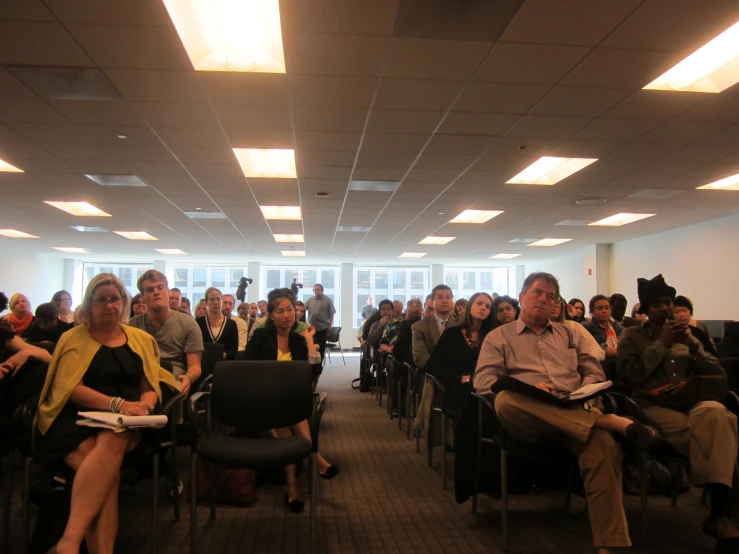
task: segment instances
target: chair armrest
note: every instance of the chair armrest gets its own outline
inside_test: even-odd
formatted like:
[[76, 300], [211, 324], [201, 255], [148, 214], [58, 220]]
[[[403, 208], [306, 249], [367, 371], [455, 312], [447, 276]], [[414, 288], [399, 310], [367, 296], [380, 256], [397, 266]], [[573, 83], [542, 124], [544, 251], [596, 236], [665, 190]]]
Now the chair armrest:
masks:
[[441, 407], [445, 405], [446, 399], [446, 392], [445, 388], [439, 380], [434, 376], [430, 374], [426, 373], [425, 376], [432, 384], [434, 388], [434, 402], [436, 405], [436, 399], [438, 394], [439, 403], [434, 407]]
[[[472, 392], [469, 397], [476, 399], [479, 405], [478, 414], [480, 417], [479, 425], [482, 426], [482, 422], [481, 417], [483, 412], [488, 412], [493, 426], [493, 432], [490, 438], [499, 446], [504, 447], [508, 442], [508, 436], [498, 416], [494, 406], [496, 395], [492, 393], [486, 395], [482, 395]], [[480, 432], [482, 437], [482, 427], [480, 427]]]
[[[200, 425], [199, 410], [198, 404], [207, 401], [210, 397], [211, 392], [196, 392], [190, 396], [187, 401], [188, 403], [188, 409], [190, 417], [190, 421], [192, 428], [192, 449], [194, 450], [196, 447], [199, 434]], [[206, 403], [206, 414], [208, 410], [208, 406]], [[208, 428], [208, 433], [211, 431]]]
[[169, 416], [172, 412], [177, 404], [185, 400], [186, 395], [182, 393], [178, 393], [170, 398], [166, 404], [162, 407], [162, 413]]
[[213, 377], [212, 373], [200, 381], [197, 388], [197, 392], [203, 392], [205, 391], [207, 386], [209, 385], [213, 378]]
[[623, 394], [615, 392], [609, 392], [604, 395], [604, 397], [608, 397], [615, 405], [617, 415], [636, 417], [635, 418], [644, 423], [648, 422], [647, 418], [642, 409], [633, 399]]

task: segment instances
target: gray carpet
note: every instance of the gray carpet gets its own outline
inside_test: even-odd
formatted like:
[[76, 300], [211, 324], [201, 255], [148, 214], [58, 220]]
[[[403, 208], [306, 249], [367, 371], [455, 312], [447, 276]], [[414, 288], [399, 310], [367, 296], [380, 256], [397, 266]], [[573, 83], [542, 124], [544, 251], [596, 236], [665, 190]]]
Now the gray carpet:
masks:
[[[415, 453], [415, 447], [379, 407], [371, 394], [350, 390], [349, 383], [358, 373], [358, 356], [346, 356], [347, 366], [334, 354], [333, 364], [327, 365], [318, 388], [330, 395], [321, 433], [321, 453], [342, 470], [337, 479], [319, 482], [318, 551], [330, 553], [473, 552], [503, 552], [497, 499], [482, 497], [478, 515], [470, 514], [470, 504], [457, 505], [451, 490], [441, 491], [441, 454], [437, 448], [434, 468], [427, 468], [425, 457]], [[218, 507], [216, 521], [210, 521], [208, 507], [198, 507], [198, 544], [200, 553], [223, 554], [252, 552], [307, 553], [309, 516], [290, 514], [284, 505], [280, 486], [260, 486], [256, 503], [247, 508]], [[570, 515], [562, 513], [562, 494], [553, 492], [534, 496], [512, 496], [510, 520], [510, 543], [512, 552], [593, 552], [589, 524], [582, 499], [574, 498]], [[677, 508], [671, 508], [668, 498], [650, 497], [650, 548], [634, 547], [631, 552], [660, 552], [713, 553], [714, 543], [699, 532], [707, 510], [700, 505], [700, 490], [694, 490], [681, 496]], [[148, 551], [150, 520], [149, 500], [151, 483], [143, 479], [133, 489], [123, 486], [121, 493], [121, 516], [116, 553], [139, 554]], [[183, 553], [189, 550], [189, 509], [183, 501], [181, 522], [173, 522], [171, 501], [163, 494], [160, 502], [159, 551], [166, 554]], [[625, 497], [633, 542], [639, 543], [640, 517], [638, 498]], [[18, 535], [20, 507], [17, 501], [13, 509], [14, 533], [10, 552], [22, 552]], [[450, 486], [453, 473], [450, 462]]]

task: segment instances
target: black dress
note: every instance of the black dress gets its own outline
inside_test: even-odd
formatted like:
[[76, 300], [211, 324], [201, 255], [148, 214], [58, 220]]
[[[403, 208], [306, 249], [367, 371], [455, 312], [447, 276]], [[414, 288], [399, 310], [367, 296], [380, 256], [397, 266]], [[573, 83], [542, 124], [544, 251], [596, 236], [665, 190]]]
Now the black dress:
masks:
[[[141, 381], [144, 376], [142, 359], [125, 344], [118, 347], [101, 346], [93, 358], [83, 377], [82, 384], [107, 396], [120, 397], [129, 402], [139, 401], [141, 396]], [[68, 400], [44, 436], [39, 434], [39, 443], [43, 453], [43, 457], [49, 464], [61, 460], [76, 449], [85, 439], [97, 436], [100, 429], [77, 425], [79, 408]]]
[[204, 343], [216, 343], [224, 345], [225, 360], [234, 360], [238, 349], [238, 326], [234, 320], [229, 318], [224, 318], [220, 331], [217, 335], [213, 336], [213, 331], [209, 328], [209, 324], [207, 316], [201, 316], [195, 319], [202, 333]]

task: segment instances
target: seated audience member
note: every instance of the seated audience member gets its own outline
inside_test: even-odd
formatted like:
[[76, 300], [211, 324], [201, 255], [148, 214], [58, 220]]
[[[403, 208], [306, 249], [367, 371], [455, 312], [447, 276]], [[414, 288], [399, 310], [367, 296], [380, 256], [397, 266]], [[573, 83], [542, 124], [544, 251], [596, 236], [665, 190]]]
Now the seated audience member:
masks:
[[[388, 342], [384, 345], [385, 335], [381, 341], [381, 349], [386, 352], [390, 351], [396, 359], [403, 363], [407, 363], [413, 367], [412, 334], [412, 327], [416, 322], [420, 321], [423, 313], [423, 306], [420, 299], [415, 298], [408, 301], [405, 318], [398, 327], [397, 337], [394, 343], [388, 335]], [[387, 328], [385, 332], [389, 333]]]
[[259, 314], [259, 309], [258, 304], [253, 302], [249, 304], [250, 311], [249, 314], [250, 318], [254, 319], [256, 320]]
[[[514, 439], [526, 442], [558, 442], [577, 456], [584, 485], [595, 547], [602, 553], [610, 552], [610, 548], [631, 546], [622, 500], [622, 453], [618, 437], [627, 437], [641, 447], [651, 448], [659, 438], [654, 430], [632, 420], [612, 414], [604, 414], [601, 401], [597, 398], [588, 402], [588, 411], [581, 406], [564, 408], [521, 393], [502, 391], [495, 397], [495, 410], [505, 429]], [[550, 321], [549, 317], [559, 293], [559, 285], [555, 277], [547, 273], [532, 273], [525, 280], [520, 294], [521, 316], [516, 322], [498, 327], [488, 334], [482, 346], [472, 384], [479, 394], [488, 394], [498, 378], [506, 375], [550, 393], [570, 393], [584, 385], [603, 381], [605, 376], [597, 360], [591, 356], [581, 335], [572, 335], [565, 326]]]
[[171, 310], [175, 311], [179, 311], [182, 296], [181, 292], [179, 288], [170, 288], [169, 291], [169, 305]]
[[134, 296], [131, 301], [131, 305], [130, 316], [131, 319], [146, 312], [148, 309], [147, 305], [144, 302], [140, 293]]
[[458, 323], [453, 313], [454, 302], [451, 288], [446, 285], [438, 285], [432, 290], [431, 297], [433, 302], [434, 316], [425, 318], [413, 325], [412, 330], [412, 339], [413, 359], [416, 367], [420, 369], [424, 368], [442, 333], [448, 328]]
[[358, 337], [361, 345], [367, 344], [369, 336], [372, 326], [382, 318], [381, 312], [379, 309], [367, 318], [364, 322], [362, 326], [362, 331], [359, 337]]
[[646, 314], [640, 313], [640, 308], [641, 304], [637, 301], [632, 308], [631, 315], [632, 319], [636, 320], [638, 324], [634, 326], [639, 326], [646, 322], [647, 318]]
[[296, 320], [307, 324], [306, 319], [306, 311], [304, 302], [300, 301], [301, 300], [296, 300]]
[[62, 334], [74, 327], [73, 323], [67, 323], [60, 320], [56, 306], [52, 303], [44, 303], [37, 306], [35, 321], [28, 330], [24, 333], [23, 338], [30, 342], [46, 342], [57, 343]]
[[190, 300], [187, 298], [183, 296], [182, 298], [181, 296], [179, 311], [188, 315], [191, 315], [191, 307]]
[[724, 335], [718, 346], [717, 356], [720, 358], [739, 357], [739, 322], [731, 322], [725, 324]]
[[392, 317], [394, 318], [403, 317], [404, 315], [404, 305], [402, 301], [398, 300], [394, 300], [393, 303], [393, 312]]
[[28, 330], [34, 321], [34, 316], [31, 310], [31, 306], [27, 297], [19, 292], [10, 296], [9, 306], [11, 313], [4, 316], [3, 319], [8, 322], [17, 336], [21, 337], [26, 330]]
[[585, 349], [594, 357], [600, 361], [604, 360], [606, 356], [605, 352], [602, 347], [598, 344], [593, 336], [583, 325], [567, 318], [565, 314], [569, 311], [575, 310], [572, 306], [564, 301], [561, 295], [555, 302], [550, 320], [561, 324], [567, 327], [573, 332], [582, 336], [585, 343]]
[[703, 526], [703, 532], [719, 540], [719, 552], [739, 552], [739, 532], [731, 518], [732, 486], [738, 451], [737, 418], [719, 401], [703, 401], [690, 405], [691, 399], [684, 396], [685, 405], [672, 404], [670, 409], [664, 399], [680, 392], [660, 396], [659, 390], [670, 385], [684, 383], [695, 375], [726, 375], [718, 361], [691, 332], [687, 324], [673, 319], [673, 309], [676, 290], [666, 283], [661, 274], [650, 280], [640, 278], [637, 282], [641, 311], [647, 313], [649, 321], [642, 326], [626, 329], [622, 335], [618, 350], [618, 374], [625, 384], [632, 388], [632, 396], [642, 407], [646, 416], [659, 432], [662, 438], [690, 460], [690, 473], [693, 484], [705, 486], [710, 492], [711, 512]]
[[518, 319], [520, 314], [520, 309], [519, 302], [509, 296], [505, 295], [506, 296], [498, 296], [493, 302], [493, 310], [496, 320], [496, 326], [507, 324]]
[[368, 336], [367, 341], [371, 347], [375, 348], [379, 347], [380, 340], [387, 324], [393, 319], [393, 302], [387, 298], [379, 302], [380, 319], [372, 324]]
[[688, 297], [677, 295], [673, 303], [673, 313], [675, 320], [697, 329], [700, 333], [693, 332], [693, 334], [703, 342], [707, 340], [714, 344], [710, 336], [710, 332], [705, 322], [693, 319], [693, 313], [694, 309], [692, 301]]
[[250, 334], [250, 339], [256, 328], [264, 327], [267, 321], [267, 301], [261, 299], [257, 304], [257, 308], [258, 312], [255, 318], [255, 324], [251, 327]]
[[199, 327], [202, 333], [203, 343], [218, 343], [224, 345], [223, 360], [234, 360], [239, 344], [239, 336], [237, 324], [232, 320], [225, 317], [222, 312], [222, 298], [221, 291], [214, 287], [210, 287], [205, 292], [205, 296], [207, 311], [204, 316], [196, 318], [195, 321]]
[[194, 318], [205, 316], [207, 312], [207, 308], [205, 300], [203, 299], [204, 300], [200, 300], [196, 306], [194, 314]]
[[156, 339], [161, 359], [172, 363], [174, 377], [180, 382], [180, 392], [187, 394], [192, 384], [200, 378], [202, 372], [201, 363], [203, 349], [203, 341], [200, 329], [193, 319], [185, 314], [170, 309], [168, 297], [168, 282], [166, 276], [157, 270], [148, 270], [137, 280], [137, 287], [147, 307], [147, 311], [131, 320], [129, 325], [145, 331]]
[[591, 321], [586, 321], [581, 324], [595, 339], [602, 348], [605, 353], [606, 357], [615, 357], [618, 345], [618, 338], [624, 329], [617, 323], [611, 321], [610, 300], [605, 295], [596, 295], [589, 301], [589, 309], [591, 316]]
[[[307, 361], [312, 364], [314, 375], [319, 376], [322, 370], [321, 359], [317, 344], [313, 340], [316, 331], [310, 325], [300, 334], [293, 332], [296, 325], [295, 312], [295, 297], [289, 289], [274, 289], [269, 293], [267, 307], [268, 323], [265, 327], [257, 329], [247, 345], [246, 360]], [[286, 486], [285, 501], [290, 511], [298, 513], [304, 510], [304, 502], [299, 498], [295, 464], [286, 467]], [[291, 427], [275, 430], [278, 437], [288, 437], [292, 435], [299, 435], [311, 441], [309, 422], [305, 420]], [[340, 473], [337, 467], [329, 464], [318, 452], [317, 457], [317, 470], [323, 479], [332, 479]]]
[[[7, 349], [14, 353], [0, 365], [0, 381], [7, 375], [14, 376], [25, 364], [29, 358], [34, 358], [46, 363], [50, 363], [51, 357], [48, 351], [29, 344], [16, 335], [13, 331], [5, 327], [0, 326], [0, 350]], [[8, 299], [4, 294], [0, 292], [0, 312], [6, 310], [8, 303]]]
[[471, 295], [464, 318], [460, 324], [447, 330], [442, 334], [425, 367], [426, 372], [438, 378], [446, 391], [445, 409], [456, 421], [460, 418], [465, 399], [471, 390], [470, 379], [476, 368], [481, 345], [486, 336], [495, 326], [495, 319], [492, 309], [493, 301], [491, 296], [483, 292]]
[[626, 297], [623, 294], [615, 293], [610, 296], [611, 314], [612, 320], [621, 325], [622, 328], [641, 325], [641, 321], [625, 315], [628, 304]]
[[[585, 308], [584, 303], [579, 298], [574, 298], [569, 301], [569, 303], [575, 310], [574, 315], [571, 316], [571, 320], [581, 323], [585, 320]], [[569, 317], [569, 310], [568, 315]]]
[[430, 316], [434, 315], [434, 302], [432, 297], [429, 293], [425, 300], [424, 307], [424, 311], [421, 318], [431, 317]]
[[62, 336], [51, 362], [40, 399], [36, 421], [41, 456], [50, 463], [62, 461], [76, 473], [72, 489], [71, 510], [64, 534], [53, 551], [59, 554], [78, 553], [84, 539], [90, 552], [113, 552], [118, 520], [118, 495], [120, 470], [124, 454], [134, 449], [140, 442], [141, 432], [130, 430], [118, 433], [111, 430], [77, 425], [79, 411], [91, 410], [119, 412], [131, 416], [148, 415], [162, 401], [162, 386], [177, 390], [177, 384], [172, 375], [160, 367], [158, 350], [155, 340], [145, 332], [123, 325], [129, 314], [128, 297], [122, 282], [115, 275], [103, 273], [95, 276], [89, 283], [82, 302], [80, 316], [83, 323]]
[[455, 304], [454, 314], [458, 321], [463, 321], [467, 307], [468, 303], [468, 299], [461, 298], [456, 301]]
[[73, 323], [72, 298], [68, 292], [64, 290], [60, 290], [54, 294], [51, 301], [56, 307], [58, 311], [60, 320], [66, 323]]
[[238, 329], [238, 351], [244, 351], [245, 349], [248, 337], [248, 328], [246, 323], [240, 317], [232, 317], [233, 309], [235, 305], [235, 296], [228, 294], [222, 296], [222, 303], [223, 307], [222, 312], [226, 318], [235, 322]]
[[238, 305], [237, 312], [238, 317], [248, 324], [250, 308], [250, 303], [243, 302]]
[[[417, 298], [413, 298], [407, 302], [407, 309], [405, 315], [400, 310], [400, 315], [394, 317], [387, 324], [380, 340], [379, 347], [384, 353], [392, 354], [399, 335], [401, 326], [403, 322], [409, 319], [419, 319], [422, 309], [420, 300]], [[399, 312], [394, 308], [393, 313], [394, 315]], [[409, 318], [408, 311], [412, 312]], [[392, 303], [395, 306], [397, 300]]]

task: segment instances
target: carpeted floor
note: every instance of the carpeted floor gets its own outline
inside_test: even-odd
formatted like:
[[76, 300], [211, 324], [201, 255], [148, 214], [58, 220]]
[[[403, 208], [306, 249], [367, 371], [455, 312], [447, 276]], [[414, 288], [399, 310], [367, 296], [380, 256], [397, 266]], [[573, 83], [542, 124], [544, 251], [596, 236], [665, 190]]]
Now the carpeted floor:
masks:
[[[471, 515], [470, 504], [457, 505], [451, 490], [441, 491], [440, 453], [437, 448], [435, 468], [427, 468], [424, 455], [416, 454], [414, 443], [408, 440], [369, 394], [351, 390], [349, 383], [358, 373], [358, 356], [346, 355], [346, 367], [335, 354], [331, 365], [327, 365], [318, 388], [330, 394], [321, 432], [321, 452], [342, 470], [337, 479], [319, 482], [318, 542], [320, 553], [503, 552], [496, 499], [482, 497], [478, 515]], [[281, 486], [259, 487], [257, 503], [247, 508], [218, 507], [216, 520], [211, 522], [207, 506], [198, 508], [198, 547], [201, 554], [270, 553], [307, 553], [309, 516], [290, 514], [284, 505]], [[562, 513], [562, 493], [544, 493], [539, 496], [516, 496], [511, 498], [510, 543], [512, 552], [593, 552], [584, 501], [574, 498], [570, 515]], [[658, 552], [708, 553], [714, 550], [714, 542], [701, 534], [700, 527], [707, 512], [700, 504], [700, 490], [694, 490], [681, 496], [677, 508], [671, 508], [668, 498], [650, 497], [650, 548], [634, 547], [631, 552]], [[150, 481], [142, 480], [132, 489], [122, 486], [120, 523], [116, 554], [138, 554], [148, 551], [150, 522]], [[166, 554], [183, 553], [189, 550], [189, 509], [183, 501], [181, 521], [174, 524], [170, 499], [162, 495], [160, 503], [159, 551]], [[627, 496], [625, 501], [633, 542], [639, 543], [640, 517], [638, 498]], [[20, 553], [20, 504], [16, 502], [13, 509], [14, 531], [10, 552]], [[450, 455], [450, 490], [452, 472]]]

